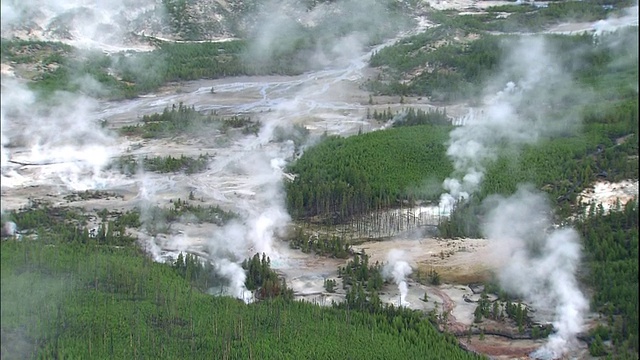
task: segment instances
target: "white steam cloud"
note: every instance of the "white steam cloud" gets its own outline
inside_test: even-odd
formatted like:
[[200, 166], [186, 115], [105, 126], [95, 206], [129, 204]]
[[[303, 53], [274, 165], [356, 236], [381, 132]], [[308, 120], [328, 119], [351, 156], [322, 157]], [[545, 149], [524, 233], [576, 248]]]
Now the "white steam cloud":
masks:
[[387, 261], [383, 268], [383, 275], [385, 278], [393, 280], [395, 284], [397, 284], [400, 295], [399, 306], [407, 306], [410, 304], [405, 300], [408, 292], [408, 287], [406, 279], [412, 272], [412, 268], [406, 260], [407, 256], [402, 250], [394, 249], [387, 254]]
[[480, 188], [489, 162], [497, 158], [501, 147], [506, 148], [513, 148], [523, 144], [536, 143], [540, 138], [562, 134], [569, 134], [576, 130], [580, 120], [577, 114], [561, 113], [560, 109], [568, 108], [569, 104], [563, 102], [587, 101], [589, 93], [579, 89], [573, 84], [569, 75], [561, 67], [552, 55], [552, 50], [542, 37], [523, 37], [517, 41], [503, 61], [504, 72], [495, 78], [493, 84], [489, 84], [486, 91], [492, 95], [485, 97], [484, 106], [470, 109], [468, 114], [457, 121], [458, 127], [451, 132], [448, 144], [447, 155], [453, 160], [454, 173], [442, 183], [446, 193], [441, 196], [440, 203], [441, 210], [445, 213], [449, 212], [457, 201], [466, 199]]
[[501, 259], [508, 259], [498, 271], [498, 279], [504, 289], [521, 297], [535, 308], [552, 310], [554, 317], [553, 324], [556, 332], [550, 336], [547, 343], [532, 355], [536, 358], [557, 358], [569, 352], [576, 341], [576, 336], [583, 328], [583, 317], [588, 308], [588, 301], [580, 290], [576, 276], [581, 257], [581, 245], [578, 233], [572, 228], [554, 228], [550, 219], [551, 209], [544, 195], [527, 187], [521, 187], [515, 194], [507, 198], [499, 196], [488, 198], [485, 203], [491, 207], [483, 225], [483, 233], [490, 241], [490, 245], [493, 255]]
[[80, 191], [104, 187], [109, 180], [101, 170], [118, 150], [118, 144], [113, 136], [100, 127], [99, 123], [93, 119], [92, 113], [96, 107], [96, 101], [87, 97], [60, 92], [56, 94], [58, 104], [45, 109], [37, 102], [32, 92], [16, 79], [2, 77], [2, 93], [3, 99], [0, 109], [2, 121], [2, 177], [8, 181], [2, 186], [11, 186], [13, 179], [19, 177], [15, 170], [16, 165], [41, 166], [39, 177], [33, 177], [30, 181], [46, 183], [48, 179], [57, 179], [65, 189]]
[[246, 275], [241, 266], [226, 259], [221, 259], [215, 263], [217, 273], [229, 280], [229, 284], [231, 291], [231, 295], [248, 303], [252, 301], [253, 297], [250, 291], [246, 289], [245, 285]]

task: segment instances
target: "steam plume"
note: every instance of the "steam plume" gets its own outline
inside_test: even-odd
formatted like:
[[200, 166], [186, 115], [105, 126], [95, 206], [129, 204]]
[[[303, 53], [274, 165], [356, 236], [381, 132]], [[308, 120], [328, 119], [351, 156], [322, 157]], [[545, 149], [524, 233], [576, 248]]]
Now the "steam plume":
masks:
[[246, 275], [241, 266], [236, 263], [224, 259], [216, 262], [216, 272], [229, 280], [232, 295], [237, 298], [242, 300], [246, 303], [252, 302], [253, 298], [251, 292], [246, 289], [245, 285]]
[[407, 256], [402, 250], [392, 249], [387, 256], [387, 262], [383, 268], [383, 273], [384, 277], [393, 280], [395, 284], [397, 284], [400, 295], [399, 306], [406, 306], [410, 304], [405, 300], [408, 292], [408, 287], [406, 281], [406, 277], [412, 273], [411, 267], [407, 261], [404, 260]]
[[556, 332], [550, 336], [545, 346], [535, 352], [532, 356], [543, 358], [556, 358], [568, 352], [576, 340], [576, 334], [582, 330], [584, 313], [588, 310], [588, 301], [579, 289], [576, 274], [581, 255], [581, 247], [578, 233], [572, 228], [553, 229], [550, 217], [551, 209], [544, 195], [527, 187], [521, 187], [515, 194], [508, 198], [496, 196], [487, 199], [486, 204], [491, 208], [483, 225], [483, 233], [489, 239], [493, 254], [503, 260], [508, 259], [498, 271], [498, 278], [502, 287], [509, 292], [516, 294], [536, 308], [552, 310], [554, 315], [553, 324]]
[[[91, 115], [97, 104], [93, 99], [61, 92], [56, 94], [59, 103], [46, 109], [40, 107], [32, 92], [21, 83], [13, 78], [3, 78], [3, 100], [1, 105], [2, 123], [2, 165], [3, 177], [13, 172], [8, 168], [10, 160], [41, 166], [43, 179], [58, 179], [66, 189], [80, 191], [103, 187], [108, 180], [102, 172], [103, 168], [117, 151], [117, 143], [114, 137], [99, 126]], [[11, 151], [10, 148], [16, 147], [17, 151]]]
[[559, 109], [565, 109], [579, 101], [587, 101], [589, 93], [577, 88], [552, 54], [553, 50], [542, 37], [523, 37], [510, 47], [508, 55], [502, 62], [503, 71], [492, 83], [487, 85], [486, 90], [489, 95], [484, 97], [484, 105], [477, 108], [471, 108], [466, 116], [457, 120], [457, 127], [450, 133], [447, 154], [453, 161], [454, 173], [442, 183], [446, 193], [441, 196], [440, 205], [442, 212], [449, 212], [456, 201], [467, 199], [473, 193], [479, 190], [485, 175], [487, 163], [497, 158], [501, 147], [514, 149], [521, 145], [534, 143], [541, 138], [561, 134], [570, 134], [578, 128], [579, 120], [577, 114], [560, 112]]

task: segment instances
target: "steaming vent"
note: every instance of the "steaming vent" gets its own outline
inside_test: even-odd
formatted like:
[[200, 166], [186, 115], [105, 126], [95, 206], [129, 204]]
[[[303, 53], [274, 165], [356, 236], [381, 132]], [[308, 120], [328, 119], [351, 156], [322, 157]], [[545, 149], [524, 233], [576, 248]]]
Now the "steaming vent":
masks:
[[406, 282], [406, 277], [412, 273], [412, 269], [408, 262], [401, 259], [406, 259], [407, 257], [405, 253], [400, 250], [394, 249], [389, 252], [387, 259], [387, 263], [383, 268], [383, 275], [385, 278], [393, 280], [394, 282], [398, 286], [399, 296], [398, 306], [405, 307], [411, 305], [405, 300], [408, 293], [408, 286]]
[[17, 233], [17, 226], [14, 222], [10, 221], [7, 221], [2, 228], [2, 236], [15, 236]]

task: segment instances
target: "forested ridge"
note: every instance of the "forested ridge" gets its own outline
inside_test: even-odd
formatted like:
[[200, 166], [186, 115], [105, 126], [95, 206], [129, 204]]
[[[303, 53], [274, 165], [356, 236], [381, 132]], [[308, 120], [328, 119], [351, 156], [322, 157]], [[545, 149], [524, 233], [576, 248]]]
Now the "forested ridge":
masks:
[[[441, 25], [428, 29], [422, 33], [399, 40], [396, 44], [382, 49], [371, 56], [370, 65], [384, 70], [378, 78], [368, 81], [367, 88], [373, 92], [381, 95], [428, 96], [435, 100], [449, 103], [466, 99], [478, 99], [488, 79], [500, 70], [510, 70], [502, 67], [507, 50], [519, 41], [520, 37], [516, 35], [493, 34], [482, 31], [475, 33], [468, 33], [455, 26]], [[637, 77], [637, 66], [627, 62], [633, 58], [636, 47], [613, 47], [609, 46], [623, 39], [631, 44], [637, 43], [637, 26], [603, 34], [595, 41], [592, 34], [586, 33], [572, 36], [562, 35], [543, 35], [549, 49], [562, 69], [572, 75], [573, 80], [588, 87], [603, 85], [609, 89], [602, 93], [608, 99], [613, 99], [615, 95], [626, 97], [633, 95], [629, 80], [630, 75]], [[600, 82], [617, 82], [618, 88]], [[615, 58], [624, 59], [613, 67]]]

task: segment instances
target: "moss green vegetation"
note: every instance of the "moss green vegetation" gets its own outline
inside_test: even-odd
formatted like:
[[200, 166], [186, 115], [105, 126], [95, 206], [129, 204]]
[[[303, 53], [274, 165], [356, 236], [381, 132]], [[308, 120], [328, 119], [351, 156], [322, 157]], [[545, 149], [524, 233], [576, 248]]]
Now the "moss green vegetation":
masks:
[[[117, 246], [86, 237], [87, 242], [71, 242], [48, 231], [40, 234], [37, 240], [24, 235], [21, 241], [5, 238], [1, 244], [2, 279], [1, 308], [2, 359], [54, 358], [219, 358], [224, 359], [251, 358], [278, 359], [355, 358], [385, 358], [474, 359], [480, 358], [460, 349], [455, 338], [438, 333], [430, 322], [417, 313], [407, 310], [388, 308], [373, 312], [357, 310], [346, 305], [342, 308], [325, 308], [307, 303], [292, 302], [281, 296], [247, 305], [234, 299], [208, 295], [199, 290], [198, 278], [206, 277], [210, 267], [202, 266], [191, 256], [180, 257], [171, 265], [154, 263], [133, 244]], [[262, 277], [261, 288], [274, 279], [265, 259], [256, 256], [245, 263], [252, 281]], [[69, 232], [76, 226], [67, 225]]]
[[[196, 111], [194, 107], [190, 107], [180, 104], [165, 108], [163, 112], [150, 115], [143, 115], [141, 124], [126, 126], [120, 128], [120, 134], [127, 136], [139, 136], [143, 138], [159, 138], [176, 136], [181, 135], [192, 135], [218, 131], [222, 133], [226, 133], [233, 129], [240, 129], [243, 134], [257, 134], [261, 125], [260, 121], [254, 122], [249, 117], [234, 116], [227, 118], [219, 117], [213, 114], [206, 114]], [[148, 166], [153, 166], [150, 162]]]
[[429, 194], [418, 190], [428, 178], [439, 185], [454, 169], [445, 155], [445, 144], [450, 126], [423, 125], [410, 127], [401, 127], [344, 138], [334, 136], [328, 137], [318, 145], [306, 151], [303, 156], [290, 166], [288, 171], [297, 175], [292, 182], [286, 184], [288, 206], [291, 214], [298, 218], [319, 216], [324, 222], [341, 222], [354, 215], [398, 205], [404, 200], [414, 201], [418, 198], [435, 199], [438, 194]]
[[344, 237], [333, 235], [323, 234], [325, 235], [317, 235], [306, 231], [302, 227], [298, 227], [293, 235], [289, 238], [290, 247], [293, 249], [299, 249], [305, 253], [310, 253], [312, 252], [318, 255], [344, 259], [348, 258], [351, 252], [351, 247]]
[[210, 206], [195, 205], [191, 202], [180, 199], [175, 200], [171, 200], [171, 207], [167, 208], [161, 207], [153, 207], [146, 210], [145, 217], [145, 221], [149, 231], [156, 232], [166, 232], [159, 230], [163, 229], [168, 230], [169, 226], [183, 218], [199, 223], [213, 223], [221, 226], [232, 220], [238, 218], [238, 214], [230, 211], [226, 211], [218, 206]]
[[[152, 157], [150, 158], [146, 156], [140, 160], [141, 167], [145, 171], [164, 173], [184, 172], [190, 174], [201, 172], [207, 169], [209, 159], [209, 155], [202, 154], [197, 157], [190, 157], [182, 155], [179, 157], [165, 156], [167, 157]], [[139, 161], [132, 155], [128, 155], [119, 158], [108, 167], [119, 169], [122, 173], [131, 174], [135, 173], [139, 167]]]

